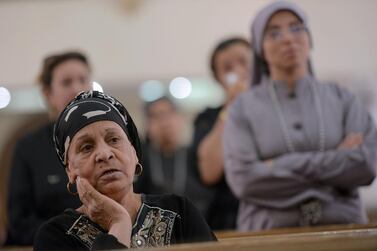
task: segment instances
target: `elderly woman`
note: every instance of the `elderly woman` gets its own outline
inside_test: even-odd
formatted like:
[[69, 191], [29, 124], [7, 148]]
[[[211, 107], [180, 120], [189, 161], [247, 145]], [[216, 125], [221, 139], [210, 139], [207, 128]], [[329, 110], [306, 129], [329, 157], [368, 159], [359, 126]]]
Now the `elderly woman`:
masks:
[[62, 214], [51, 219], [40, 228], [35, 240], [34, 250], [89, 250], [134, 247], [164, 246], [176, 243], [215, 240], [215, 237], [197, 210], [187, 199], [172, 195], [147, 195], [134, 193], [133, 188], [134, 175], [141, 175], [142, 167], [138, 161], [141, 157], [141, 150], [137, 130], [133, 121], [124, 106], [115, 99], [100, 92], [92, 91], [81, 93], [64, 109], [55, 125], [54, 132], [54, 140], [57, 153], [65, 168], [69, 179], [67, 189], [72, 191], [71, 185], [76, 183], [78, 194], [83, 205], [76, 210], [68, 209]]
[[230, 187], [241, 202], [238, 218], [238, 230], [256, 230], [280, 227], [328, 224], [367, 223], [367, 218], [361, 204], [358, 187], [370, 184], [374, 179], [376, 172], [374, 165], [377, 151], [377, 136], [375, 126], [370, 117], [355, 97], [344, 89], [332, 84], [322, 84], [314, 77], [310, 64], [309, 54], [312, 43], [305, 14], [294, 4], [279, 1], [270, 4], [258, 13], [252, 25], [253, 49], [254, 55], [253, 88], [240, 96], [230, 108], [229, 117], [225, 126], [224, 139], [225, 171]]

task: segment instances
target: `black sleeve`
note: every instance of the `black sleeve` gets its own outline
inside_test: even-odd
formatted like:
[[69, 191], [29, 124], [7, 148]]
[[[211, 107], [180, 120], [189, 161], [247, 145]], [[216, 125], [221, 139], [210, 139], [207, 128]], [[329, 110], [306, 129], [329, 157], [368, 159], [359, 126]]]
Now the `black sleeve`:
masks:
[[185, 197], [183, 200], [183, 208], [184, 212], [183, 217], [183, 238], [184, 238], [183, 242], [187, 243], [196, 242], [217, 241], [217, 239], [208, 225], [202, 216], [192, 203]]
[[41, 226], [36, 235], [34, 243], [34, 251], [49, 251], [53, 250], [60, 251], [81, 250], [85, 250], [85, 246], [83, 245], [77, 240], [73, 237], [66, 234], [64, 229], [58, 224], [51, 223], [47, 222]]
[[[84, 244], [74, 237], [70, 235], [66, 234], [66, 230], [63, 226], [58, 223], [54, 222], [48, 222], [45, 224], [43, 224], [36, 235], [34, 246], [34, 251], [48, 251], [55, 250], [59, 251], [82, 250], [89, 250]], [[92, 246], [90, 250], [101, 250], [122, 249], [127, 249], [128, 247], [119, 242], [115, 236], [104, 233], [100, 233], [94, 240]]]
[[34, 236], [38, 228], [44, 220], [37, 216], [34, 200], [31, 171], [26, 157], [28, 152], [27, 145], [24, 141], [19, 141], [17, 144], [13, 155], [10, 173], [10, 177], [8, 191], [8, 207], [9, 229], [12, 240], [17, 245], [31, 245], [33, 242]]

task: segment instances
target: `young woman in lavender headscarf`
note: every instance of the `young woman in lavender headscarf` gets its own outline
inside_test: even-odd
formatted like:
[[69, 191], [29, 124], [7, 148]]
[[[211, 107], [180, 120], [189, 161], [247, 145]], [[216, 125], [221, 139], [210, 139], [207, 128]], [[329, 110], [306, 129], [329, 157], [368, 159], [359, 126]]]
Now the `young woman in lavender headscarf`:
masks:
[[230, 108], [228, 121], [225, 126], [224, 141], [225, 170], [228, 183], [235, 194], [241, 201], [238, 218], [238, 230], [255, 230], [282, 227], [330, 224], [367, 223], [367, 217], [360, 201], [358, 187], [370, 184], [376, 175], [374, 164], [377, 151], [377, 133], [371, 118], [356, 98], [344, 89], [332, 84], [321, 84], [314, 76], [310, 62], [310, 51], [312, 44], [306, 16], [301, 9], [291, 3], [278, 1], [268, 5], [257, 14], [252, 26], [252, 42], [254, 57], [253, 88], [240, 96]]

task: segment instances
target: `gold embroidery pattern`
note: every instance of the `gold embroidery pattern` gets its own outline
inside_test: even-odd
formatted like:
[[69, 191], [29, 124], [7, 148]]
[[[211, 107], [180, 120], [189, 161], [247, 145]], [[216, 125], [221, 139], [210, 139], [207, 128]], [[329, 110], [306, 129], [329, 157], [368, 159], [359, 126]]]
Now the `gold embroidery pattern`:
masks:
[[143, 203], [142, 214], [144, 210], [147, 211], [146, 215], [140, 229], [132, 236], [131, 241], [131, 248], [157, 247], [168, 246], [170, 245], [172, 229], [174, 224], [175, 219], [177, 214], [171, 211], [165, 210], [155, 207], [150, 207], [144, 204]]
[[84, 245], [90, 249], [91, 249], [93, 244], [94, 240], [98, 234], [100, 234], [102, 231], [92, 224], [85, 216], [81, 215], [75, 222], [67, 232], [67, 234], [71, 235], [80, 240]]

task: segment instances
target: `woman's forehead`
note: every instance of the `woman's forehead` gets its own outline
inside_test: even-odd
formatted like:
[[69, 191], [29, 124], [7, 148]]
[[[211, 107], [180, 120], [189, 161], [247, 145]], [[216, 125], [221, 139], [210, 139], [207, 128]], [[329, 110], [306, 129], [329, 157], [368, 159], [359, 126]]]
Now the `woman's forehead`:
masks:
[[237, 55], [237, 56], [241, 55], [247, 57], [249, 57], [251, 49], [251, 48], [241, 43], [236, 43], [229, 46], [218, 53], [216, 63], [219, 64], [223, 61], [220, 59], [222, 59]]
[[271, 15], [271, 16], [268, 22], [267, 23], [266, 28], [268, 28], [272, 26], [276, 26], [278, 27], [282, 25], [283, 23], [302, 22], [302, 20], [293, 12], [289, 10], [280, 10]]
[[116, 123], [112, 121], [108, 120], [104, 120], [100, 121], [94, 122], [88, 125], [87, 125], [78, 131], [73, 138], [72, 141], [73, 142], [86, 137], [90, 137], [98, 134], [100, 135], [104, 135], [108, 133], [118, 133], [126, 135], [125, 134], [125, 133], [121, 127]]

